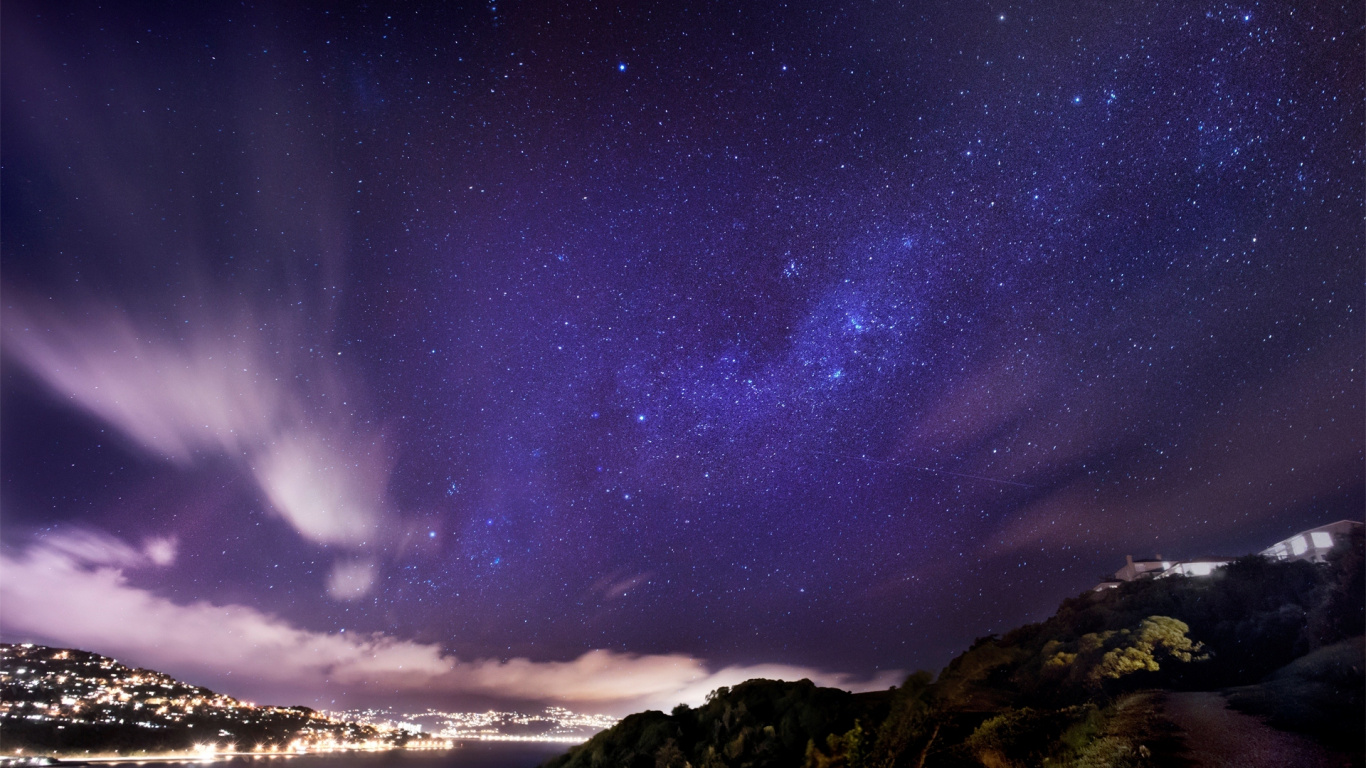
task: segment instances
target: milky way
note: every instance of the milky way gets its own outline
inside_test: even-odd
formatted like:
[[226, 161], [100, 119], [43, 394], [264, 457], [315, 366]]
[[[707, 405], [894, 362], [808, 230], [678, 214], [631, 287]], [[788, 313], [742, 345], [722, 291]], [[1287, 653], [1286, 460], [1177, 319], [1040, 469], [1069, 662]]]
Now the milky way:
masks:
[[[795, 4], [769, 7], [521, 4], [350, 9], [72, 7], [9, 2], [3, 31], [3, 540], [7, 583], [0, 632], [8, 638], [78, 645], [243, 694], [314, 701], [509, 698], [633, 704], [683, 699], [740, 673], [811, 674], [848, 686], [884, 686], [913, 668], [937, 669], [975, 637], [1040, 618], [1134, 554], [1246, 554], [1307, 526], [1360, 515], [1365, 501], [1362, 442], [1363, 7], [1347, 4]], [[181, 621], [211, 633], [220, 614], [232, 637], [210, 653], [166, 638]], [[272, 689], [270, 664], [303, 667], [323, 661]]]

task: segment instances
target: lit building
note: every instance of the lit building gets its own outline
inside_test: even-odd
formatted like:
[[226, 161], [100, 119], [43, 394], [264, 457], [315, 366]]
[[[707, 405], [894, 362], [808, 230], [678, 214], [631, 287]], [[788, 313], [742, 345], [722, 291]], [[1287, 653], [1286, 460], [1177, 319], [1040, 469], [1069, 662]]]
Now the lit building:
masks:
[[1164, 578], [1174, 576], [1208, 576], [1217, 568], [1227, 565], [1233, 559], [1224, 557], [1200, 557], [1171, 562], [1169, 566], [1153, 577], [1156, 578]]
[[1354, 531], [1361, 531], [1364, 527], [1362, 522], [1347, 520], [1341, 520], [1326, 525], [1300, 532], [1264, 550], [1260, 554], [1272, 560], [1281, 561], [1305, 560], [1317, 563], [1325, 561], [1328, 554], [1336, 547], [1347, 542]]
[[[1262, 556], [1277, 561], [1305, 560], [1316, 563], [1323, 563], [1332, 550], [1347, 543], [1354, 532], [1361, 532], [1365, 526], [1360, 521], [1342, 520], [1298, 533], [1260, 552]], [[1159, 554], [1152, 558], [1136, 559], [1131, 555], [1126, 556], [1126, 563], [1111, 577], [1106, 577], [1091, 590], [1097, 592], [1117, 588], [1120, 584], [1137, 580], [1177, 576], [1198, 577], [1210, 576], [1216, 569], [1229, 564], [1234, 558], [1222, 557], [1200, 557], [1177, 560], [1165, 559]]]
[[1171, 562], [1163, 559], [1162, 554], [1157, 554], [1153, 559], [1137, 559], [1130, 555], [1126, 555], [1126, 565], [1114, 573], [1114, 580], [1123, 582], [1136, 580], [1142, 578], [1148, 578], [1167, 569], [1171, 566]]

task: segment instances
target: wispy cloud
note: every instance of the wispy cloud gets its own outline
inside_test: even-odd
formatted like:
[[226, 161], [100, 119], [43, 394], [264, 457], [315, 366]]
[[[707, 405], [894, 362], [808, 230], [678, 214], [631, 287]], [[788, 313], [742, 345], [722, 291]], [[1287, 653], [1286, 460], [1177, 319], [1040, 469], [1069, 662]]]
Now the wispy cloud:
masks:
[[[297, 354], [298, 340], [264, 330], [272, 325], [231, 319], [173, 336], [135, 321], [127, 312], [107, 307], [87, 310], [80, 320], [50, 304], [12, 299], [4, 315], [4, 350], [64, 399], [113, 426], [146, 451], [180, 464], [191, 464], [203, 453], [233, 457], [255, 480], [277, 512], [304, 540], [368, 552], [383, 544], [386, 518], [384, 507], [390, 469], [380, 432], [359, 422], [336, 365]], [[370, 582], [359, 579], [353, 563], [341, 563], [333, 580], [345, 587], [333, 592], [353, 596]]]
[[143, 551], [151, 562], [158, 566], [168, 566], [174, 563], [178, 553], [178, 540], [174, 537], [153, 537], [144, 542]]
[[589, 586], [587, 592], [597, 598], [609, 600], [623, 597], [640, 584], [648, 584], [653, 575], [653, 571], [646, 571], [632, 574], [628, 571], [616, 570], [601, 577]]
[[762, 664], [711, 669], [704, 660], [685, 654], [633, 654], [597, 648], [568, 661], [535, 661], [527, 658], [462, 660], [436, 646], [384, 635], [314, 632], [248, 606], [202, 602], [180, 604], [130, 583], [129, 572], [158, 566], [152, 556], [116, 538], [84, 529], [50, 535], [16, 553], [0, 553], [0, 621], [9, 635], [96, 651], [179, 674], [194, 681], [196, 676], [230, 680], [247, 692], [266, 684], [308, 698], [369, 689], [401, 694], [468, 696], [590, 704], [621, 712], [642, 706], [667, 707], [679, 702], [700, 703], [708, 691], [755, 677], [799, 679], [856, 690], [882, 689], [901, 681], [901, 670], [885, 671], [867, 679], [790, 665]]
[[328, 593], [334, 598], [340, 600], [356, 599], [368, 594], [374, 582], [377, 566], [373, 560], [365, 559], [338, 560], [334, 565], [327, 582]]

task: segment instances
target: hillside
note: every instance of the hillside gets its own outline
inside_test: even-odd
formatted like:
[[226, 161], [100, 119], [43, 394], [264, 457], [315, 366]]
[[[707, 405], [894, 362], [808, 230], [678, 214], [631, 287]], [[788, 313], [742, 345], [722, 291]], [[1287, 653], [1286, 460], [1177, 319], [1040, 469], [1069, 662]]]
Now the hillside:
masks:
[[1254, 555], [1237, 560], [1210, 576], [1139, 581], [1066, 600], [1050, 619], [977, 640], [936, 677], [920, 671], [889, 692], [856, 695], [799, 682], [754, 681], [714, 692], [702, 708], [640, 713], [547, 764], [551, 768], [638, 766], [646, 768], [779, 768], [886, 768], [1183, 765], [1181, 739], [1162, 714], [1163, 690], [1229, 690], [1233, 706], [1269, 716], [1274, 724], [1303, 731], [1362, 764], [1363, 679], [1363, 541], [1357, 535], [1350, 546], [1334, 553], [1327, 564], [1275, 563]]
[[383, 733], [372, 727], [333, 720], [307, 708], [258, 706], [179, 681], [167, 675], [150, 670], [130, 668], [110, 658], [82, 651], [27, 644], [0, 644], [0, 739], [7, 754], [144, 753], [201, 749], [275, 751], [309, 749], [326, 745], [397, 744], [404, 735]]

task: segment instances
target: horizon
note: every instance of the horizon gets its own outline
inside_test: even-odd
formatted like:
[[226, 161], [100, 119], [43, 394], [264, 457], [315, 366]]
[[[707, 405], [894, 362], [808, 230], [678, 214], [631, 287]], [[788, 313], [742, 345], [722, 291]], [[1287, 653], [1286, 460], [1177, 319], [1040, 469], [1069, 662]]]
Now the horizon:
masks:
[[339, 711], [372, 707], [531, 711], [550, 706], [615, 715], [689, 702], [751, 677], [802, 679], [855, 691], [887, 689], [918, 668], [937, 672], [976, 638], [1043, 618], [1133, 556], [1247, 554], [1366, 508], [1362, 431], [1363, 125], [1363, 9], [1014, 6], [606, 7], [419, 5], [398, 10], [81, 4], [60, 9], [24, 0], [6, 4], [0, 36], [0, 275], [0, 641], [82, 648], [245, 700]]
[[[356, 706], [339, 709], [329, 709], [318, 702], [314, 702], [318, 711], [331, 717], [351, 720], [357, 722], [372, 724], [382, 715], [409, 719], [409, 720], [456, 714], [488, 714], [511, 715], [528, 715], [536, 718], [535, 710], [544, 713], [556, 713], [583, 716], [590, 718], [611, 717], [619, 719], [627, 714], [631, 714], [634, 710], [626, 711], [611, 715], [588, 712], [574, 712], [554, 703], [547, 704], [543, 706], [525, 706], [518, 708], [515, 703], [529, 704], [532, 700], [514, 699], [510, 709], [506, 708], [502, 709], [492, 705], [483, 708], [463, 709], [443, 709], [433, 704], [406, 707], [396, 704], [390, 704], [374, 706]], [[1153, 562], [1157, 560], [1171, 561], [1172, 565], [1195, 560], [1203, 560], [1210, 559], [1198, 556], [1193, 557], [1189, 556], [1163, 557], [1159, 554], [1152, 559], [1129, 557], [1130, 566], [1134, 562]], [[1095, 592], [1105, 587], [1122, 583], [1119, 572], [1113, 575], [1107, 574], [1102, 574], [1102, 583], [1091, 589], [1080, 593], [1074, 597], [1084, 597], [1090, 592]], [[1293, 535], [1262, 550], [1264, 551], [1247, 553], [1228, 557], [1229, 560], [1255, 556], [1268, 557], [1275, 561], [1277, 557], [1268, 554], [1268, 550], [1295, 537]], [[238, 698], [238, 702], [252, 706], [283, 707], [302, 706], [278, 701], [276, 702], [260, 703], [242, 698]], [[1316, 542], [1305, 557], [1313, 557], [1321, 558], [1324, 551]], [[88, 649], [73, 649], [64, 650], [76, 650], [106, 657], [117, 663], [124, 663], [117, 659]], [[694, 697], [691, 701], [680, 701], [679, 703], [694, 707], [698, 706], [705, 700]], [[29, 642], [12, 643], [26, 648], [35, 647], [42, 647], [41, 644]], [[1159, 571], [1153, 571], [1137, 578], [1151, 578]], [[864, 692], [876, 692], [883, 689], [868, 686]], [[719, 688], [705, 692], [708, 699], [719, 690]], [[193, 680], [180, 680], [180, 682], [192, 685], [197, 685]], [[1336, 523], [1348, 522], [1362, 524], [1358, 521], [1341, 520], [1331, 522]], [[394, 721], [397, 727], [405, 727], [405, 724]], [[1323, 524], [1314, 528], [1327, 528], [1330, 524]], [[1341, 543], [1333, 543], [1332, 548], [1340, 547]], [[557, 737], [554, 741], [564, 741], [563, 737]], [[1279, 557], [1284, 559], [1288, 552]], [[334, 699], [330, 704], [335, 706], [336, 703]], [[1302, 534], [1306, 531], [1299, 531], [1295, 534]], [[1304, 559], [1298, 556], [1290, 559]], [[157, 673], [161, 671], [153, 669], [152, 672]], [[488, 700], [495, 703], [498, 699]], [[935, 670], [926, 670], [933, 674]], [[1164, 562], [1164, 568], [1169, 564]], [[1063, 598], [1064, 601], [1071, 598]], [[1, 640], [0, 642], [12, 642]], [[734, 682], [745, 682], [742, 680]], [[1216, 569], [1223, 566], [1219, 565]]]

